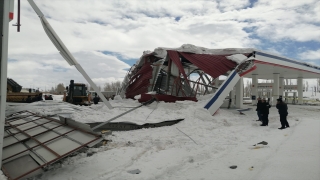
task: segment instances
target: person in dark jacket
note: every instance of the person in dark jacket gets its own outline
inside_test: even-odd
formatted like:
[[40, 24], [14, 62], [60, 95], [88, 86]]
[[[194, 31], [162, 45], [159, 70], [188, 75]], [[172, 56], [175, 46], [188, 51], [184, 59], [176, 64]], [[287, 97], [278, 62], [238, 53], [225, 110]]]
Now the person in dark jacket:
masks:
[[95, 97], [93, 98], [94, 104], [98, 104], [98, 103], [100, 99], [97, 95], [97, 93], [95, 93]]
[[256, 107], [257, 114], [259, 119], [256, 121], [262, 121], [261, 114], [260, 109], [261, 111], [261, 105], [262, 103], [261, 98], [256, 99], [258, 100], [257, 105], [257, 109]]
[[288, 128], [290, 127], [288, 121], [287, 122], [288, 109], [287, 104], [282, 101], [282, 99], [277, 99], [277, 102], [276, 107], [278, 110], [280, 117], [281, 127], [277, 129], [283, 130], [282, 129]]
[[269, 119], [268, 121], [269, 110], [271, 106], [268, 101], [267, 103], [265, 99], [263, 99], [261, 103], [260, 113], [261, 113], [262, 122], [261, 126], [268, 126], [268, 123]]

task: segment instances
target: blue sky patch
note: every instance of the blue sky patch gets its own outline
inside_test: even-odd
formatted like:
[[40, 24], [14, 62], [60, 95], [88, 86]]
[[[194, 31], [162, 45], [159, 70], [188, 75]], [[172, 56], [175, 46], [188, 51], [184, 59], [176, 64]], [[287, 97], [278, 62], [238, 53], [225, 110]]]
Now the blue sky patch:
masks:
[[[116, 56], [118, 59], [127, 64], [131, 67], [134, 63], [135, 64], [138, 59], [139, 58], [135, 59], [131, 59], [123, 58], [123, 57], [120, 53], [108, 51], [99, 51], [102, 52], [104, 54], [109, 55]], [[124, 70], [126, 70], [125, 68]]]
[[250, 4], [249, 7], [252, 8], [254, 7], [254, 4], [259, 0], [249, 0]]

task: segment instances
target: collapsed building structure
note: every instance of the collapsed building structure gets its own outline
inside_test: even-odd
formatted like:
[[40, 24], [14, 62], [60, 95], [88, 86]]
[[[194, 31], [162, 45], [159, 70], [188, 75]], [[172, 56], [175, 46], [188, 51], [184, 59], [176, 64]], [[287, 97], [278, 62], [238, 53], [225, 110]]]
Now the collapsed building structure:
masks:
[[[149, 51], [144, 53], [136, 64], [131, 67], [123, 81], [122, 86], [118, 93], [123, 97], [128, 98], [134, 98], [142, 102], [155, 98], [160, 101], [170, 102], [174, 102], [178, 100], [188, 100], [197, 101], [197, 95], [202, 95], [211, 93], [215, 93], [205, 106], [213, 115], [220, 106], [221, 106], [226, 96], [230, 95], [230, 102], [235, 103], [235, 108], [241, 108], [243, 97], [243, 82], [241, 77], [252, 78], [252, 97], [253, 103], [258, 94], [257, 88], [258, 84], [258, 79], [273, 79], [271, 98], [271, 103], [275, 104], [275, 99], [283, 96], [283, 79], [298, 79], [298, 102], [302, 103], [302, 78], [320, 78], [320, 67], [306, 63], [293, 60], [288, 58], [251, 48], [209, 49], [188, 44], [185, 44], [178, 48], [156, 48], [153, 52]], [[227, 76], [223, 83], [219, 86], [218, 80], [221, 75]], [[234, 87], [237, 90], [233, 91]]]
[[[158, 48], [151, 52], [145, 52], [137, 63], [138, 64], [133, 65], [124, 79], [120, 93], [124, 97], [129, 98], [133, 98], [137, 95], [141, 95], [140, 102], [143, 102], [151, 98], [151, 96], [155, 97], [159, 100], [162, 100], [168, 102], [173, 102], [177, 100], [191, 100], [196, 101], [196, 94], [206, 94], [214, 92], [218, 87], [217, 78], [222, 75], [228, 75], [243, 60], [247, 60], [252, 54], [252, 49], [232, 49], [212, 50], [187, 44], [175, 49], [163, 48]], [[242, 69], [246, 70], [251, 67], [250, 62], [247, 66], [243, 66]], [[240, 54], [242, 59], [236, 58], [233, 54]], [[156, 92], [155, 96], [149, 93], [149, 92]]]

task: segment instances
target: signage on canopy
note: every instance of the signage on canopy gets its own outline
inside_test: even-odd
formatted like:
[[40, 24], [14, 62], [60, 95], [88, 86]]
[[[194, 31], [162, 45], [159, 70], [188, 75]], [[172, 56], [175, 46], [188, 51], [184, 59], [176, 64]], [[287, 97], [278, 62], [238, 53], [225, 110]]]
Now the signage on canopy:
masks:
[[[273, 87], [273, 83], [258, 83], [258, 84], [257, 88], [260, 89], [272, 89]], [[297, 90], [297, 87], [299, 86], [295, 85], [284, 85], [284, 90]], [[280, 85], [279, 88], [282, 88]]]

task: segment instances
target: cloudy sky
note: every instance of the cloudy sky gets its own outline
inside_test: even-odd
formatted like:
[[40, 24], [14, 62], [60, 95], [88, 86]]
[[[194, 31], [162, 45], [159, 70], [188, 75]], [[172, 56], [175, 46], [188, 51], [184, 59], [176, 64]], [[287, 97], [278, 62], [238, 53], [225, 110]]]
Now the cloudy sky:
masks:
[[[183, 44], [191, 44], [208, 48], [255, 48], [275, 53], [298, 60], [320, 65], [320, 0], [217, 0], [213, 1], [181, 0], [88, 0], [34, 0], [63, 42], [96, 84], [103, 86], [104, 83], [122, 80], [130, 66], [135, 63], [145, 50], [153, 50], [158, 47], [179, 47]], [[15, 79], [22, 87], [32, 87], [44, 90], [59, 83], [69, 84], [70, 79], [80, 82], [87, 83], [80, 73], [74, 67], [69, 65], [60, 55], [45, 33], [38, 17], [27, 1], [21, 1], [21, 32], [16, 32], [16, 27], [10, 25], [16, 23], [16, 18], [10, 22], [8, 77]]]

